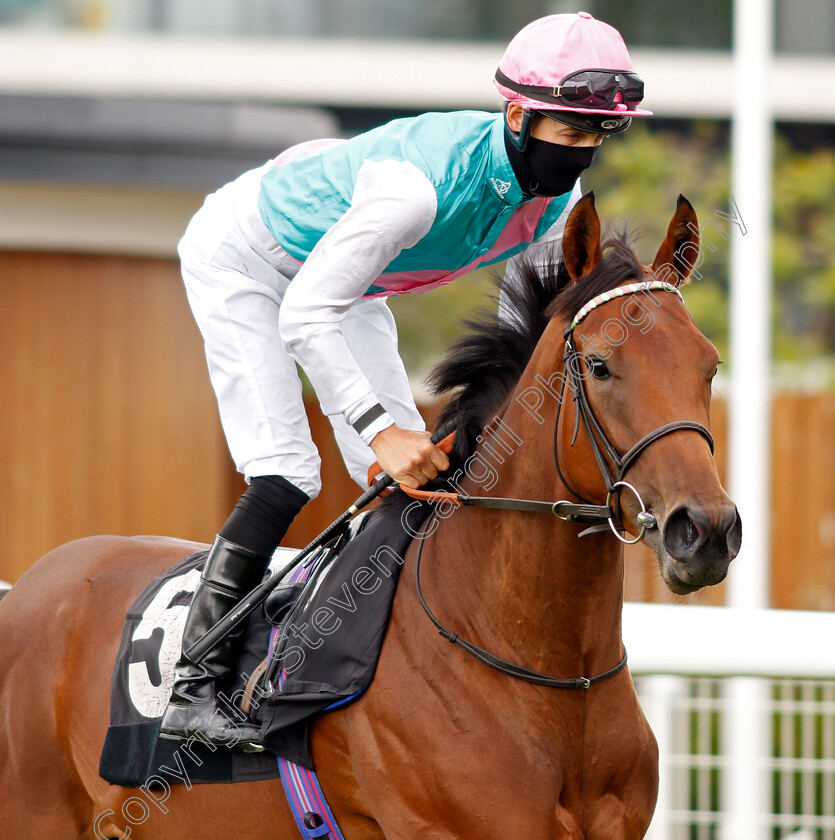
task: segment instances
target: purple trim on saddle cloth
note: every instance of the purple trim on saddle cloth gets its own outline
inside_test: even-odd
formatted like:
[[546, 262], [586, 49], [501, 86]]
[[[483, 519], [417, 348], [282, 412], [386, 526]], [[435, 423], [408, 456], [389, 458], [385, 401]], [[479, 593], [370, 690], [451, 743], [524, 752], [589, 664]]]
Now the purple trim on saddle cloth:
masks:
[[[295, 568], [289, 575], [285, 582], [289, 584], [302, 583], [306, 582], [315, 567], [315, 562], [309, 565], [302, 563]], [[271, 658], [275, 643], [278, 635], [280, 631], [280, 627], [273, 627], [270, 633], [268, 653], [268, 658]], [[283, 667], [279, 675], [278, 688], [280, 692], [286, 677], [286, 672]]]
[[[328, 805], [315, 772], [301, 767], [281, 757], [276, 757], [286, 797], [298, 828], [304, 840], [323, 838], [327, 840], [345, 840]], [[292, 583], [306, 581], [316, 564], [302, 564], [289, 575], [287, 582]], [[278, 628], [272, 628], [269, 651], [272, 652]], [[314, 815], [318, 816], [321, 824], [317, 826], [308, 825]], [[282, 667], [279, 683], [279, 691], [286, 675]]]

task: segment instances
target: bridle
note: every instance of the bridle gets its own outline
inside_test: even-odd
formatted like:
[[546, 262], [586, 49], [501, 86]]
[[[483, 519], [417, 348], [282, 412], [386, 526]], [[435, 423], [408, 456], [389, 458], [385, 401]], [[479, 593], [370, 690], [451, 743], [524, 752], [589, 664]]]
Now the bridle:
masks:
[[[643, 437], [622, 455], [613, 446], [591, 408], [584, 385], [583, 361], [576, 347], [574, 330], [593, 309], [617, 297], [656, 290], [674, 293], [684, 302], [678, 288], [662, 281], [648, 280], [618, 287], [595, 297], [577, 312], [564, 331], [565, 347], [563, 355], [564, 371], [554, 426], [554, 462], [561, 481], [583, 503], [579, 504], [566, 501], [551, 502], [493, 497], [477, 497], [460, 493], [402, 490], [412, 497], [431, 502], [448, 501], [458, 505], [550, 513], [566, 521], [598, 523], [582, 532], [581, 536], [610, 528], [620, 541], [631, 545], [640, 541], [648, 529], [656, 527], [655, 516], [646, 509], [636, 489], [624, 479], [625, 474], [651, 444], [671, 433], [685, 430], [698, 432], [706, 439], [713, 454], [715, 446], [711, 432], [699, 422], [684, 420], [664, 424]], [[606, 505], [594, 505], [568, 483], [560, 466], [558, 449], [559, 423], [567, 382], [573, 393], [575, 402], [575, 424], [571, 444], [576, 441], [581, 419], [607, 490]], [[585, 689], [620, 672], [627, 664], [626, 652], [617, 666], [593, 677], [557, 678], [542, 674], [504, 660], [467, 641], [444, 626], [430, 609], [423, 595], [420, 580], [421, 560], [426, 537], [435, 531], [417, 535], [418, 545], [415, 566], [415, 579], [417, 595], [422, 608], [443, 637], [486, 665], [507, 675], [539, 685], [558, 688]], [[619, 496], [623, 488], [628, 488], [636, 497], [642, 509], [636, 517], [641, 527], [638, 536], [632, 540], [622, 538], [613, 522], [614, 512], [611, 503], [614, 496]]]
[[[556, 470], [565, 487], [582, 502], [578, 503], [565, 500], [547, 501], [471, 495], [461, 492], [411, 490], [400, 485], [403, 492], [416, 499], [433, 503], [445, 502], [458, 505], [531, 512], [550, 513], [566, 522], [595, 523], [580, 533], [580, 537], [609, 528], [622, 543], [633, 544], [643, 539], [647, 530], [657, 527], [655, 517], [646, 508], [636, 489], [623, 479], [626, 473], [645, 450], [654, 442], [671, 433], [686, 430], [699, 432], [707, 441], [712, 454], [715, 449], [714, 440], [709, 430], [697, 421], [682, 420], [664, 424], [643, 437], [621, 456], [603, 430], [592, 409], [585, 390], [582, 354], [575, 347], [574, 330], [591, 311], [610, 300], [632, 294], [657, 290], [674, 293], [684, 302], [677, 287], [662, 281], [647, 280], [618, 287], [597, 296], [585, 304], [573, 317], [564, 331], [565, 345], [563, 356], [564, 370], [555, 418], [553, 451]], [[575, 401], [575, 425], [571, 443], [576, 442], [581, 419], [608, 493], [605, 505], [597, 505], [587, 499], [568, 482], [560, 465], [558, 448], [559, 428], [567, 383]], [[636, 496], [641, 509], [636, 518], [641, 526], [638, 536], [632, 541], [622, 537], [614, 523], [615, 511], [612, 505], [613, 497], [618, 496], [623, 488], [629, 489]]]
[[581, 500], [589, 502], [580, 492], [573, 488], [565, 476], [559, 462], [559, 422], [567, 383], [573, 393], [575, 404], [575, 423], [571, 444], [576, 441], [581, 419], [590, 442], [594, 456], [606, 486], [607, 494], [606, 507], [610, 506], [613, 496], [620, 494], [622, 488], [627, 488], [636, 496], [641, 508], [637, 518], [642, 530], [634, 540], [627, 540], [619, 534], [613, 522], [613, 516], [607, 516], [607, 523], [585, 530], [580, 536], [609, 527], [617, 538], [628, 545], [639, 542], [648, 530], [656, 526], [655, 516], [647, 511], [637, 490], [623, 479], [626, 473], [649, 446], [666, 435], [683, 430], [696, 431], [706, 439], [713, 454], [715, 449], [714, 440], [709, 430], [700, 423], [688, 420], [675, 421], [662, 425], [644, 436], [621, 456], [613, 445], [595, 415], [586, 394], [583, 358], [576, 348], [574, 330], [592, 310], [614, 298], [645, 291], [658, 290], [674, 293], [683, 301], [678, 288], [662, 281], [651, 280], [626, 285], [598, 295], [578, 311], [564, 331], [565, 346], [563, 355], [564, 373], [555, 419], [553, 455], [557, 472], [565, 487]]

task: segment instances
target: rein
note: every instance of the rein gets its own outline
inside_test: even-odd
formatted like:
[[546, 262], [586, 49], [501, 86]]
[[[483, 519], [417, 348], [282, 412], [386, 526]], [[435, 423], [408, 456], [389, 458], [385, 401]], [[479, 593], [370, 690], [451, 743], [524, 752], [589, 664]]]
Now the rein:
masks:
[[[627, 663], [626, 653], [617, 665], [606, 671], [593, 677], [565, 678], [552, 677], [523, 667], [502, 659], [469, 642], [447, 628], [439, 621], [429, 607], [424, 598], [420, 581], [420, 571], [422, 555], [426, 534], [417, 536], [418, 544], [415, 563], [415, 580], [417, 596], [425, 613], [438, 630], [440, 635], [451, 643], [456, 645], [482, 663], [504, 674], [527, 682], [552, 688], [573, 689], [588, 689], [594, 684], [614, 676], [625, 668]], [[427, 527], [436, 514], [427, 521]]]

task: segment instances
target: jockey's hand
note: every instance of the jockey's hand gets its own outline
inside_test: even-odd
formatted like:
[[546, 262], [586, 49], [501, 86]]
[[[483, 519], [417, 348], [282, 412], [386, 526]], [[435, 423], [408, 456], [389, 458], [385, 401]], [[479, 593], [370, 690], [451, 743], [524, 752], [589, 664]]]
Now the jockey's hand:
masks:
[[449, 461], [446, 455], [432, 443], [429, 431], [412, 431], [393, 425], [378, 433], [372, 440], [370, 445], [382, 469], [399, 483], [413, 489], [419, 488], [449, 467]]

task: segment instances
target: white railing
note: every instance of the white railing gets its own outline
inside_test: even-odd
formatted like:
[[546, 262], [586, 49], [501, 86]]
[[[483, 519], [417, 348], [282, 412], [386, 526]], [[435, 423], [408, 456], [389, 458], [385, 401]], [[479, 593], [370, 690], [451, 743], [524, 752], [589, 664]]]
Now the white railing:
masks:
[[[642, 705], [659, 743], [661, 780], [658, 805], [647, 840], [835, 840], [835, 614], [629, 603], [624, 608], [624, 638]], [[766, 791], [765, 800], [752, 807], [751, 790]]]

